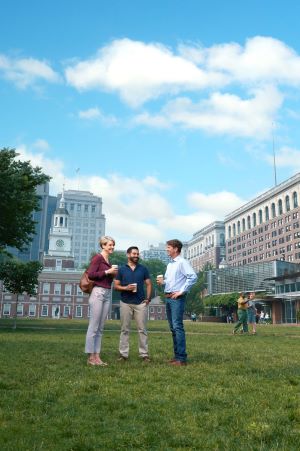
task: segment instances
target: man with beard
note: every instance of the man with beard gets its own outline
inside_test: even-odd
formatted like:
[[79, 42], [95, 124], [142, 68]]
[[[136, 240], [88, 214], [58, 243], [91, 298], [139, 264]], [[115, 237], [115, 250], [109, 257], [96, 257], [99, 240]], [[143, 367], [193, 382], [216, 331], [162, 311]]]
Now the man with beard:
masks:
[[[145, 266], [139, 264], [139, 250], [137, 246], [132, 246], [127, 249], [127, 255], [128, 261], [126, 265], [121, 266], [114, 281], [114, 285], [115, 289], [121, 292], [120, 310], [121, 316], [121, 330], [119, 348], [119, 361], [127, 361], [129, 354], [129, 336], [131, 320], [134, 318], [138, 329], [139, 343], [139, 354], [143, 361], [150, 362], [148, 351], [148, 343], [146, 325], [148, 305], [151, 300], [151, 294], [152, 286], [148, 270]], [[146, 287], [146, 297], [144, 291], [144, 283]]]

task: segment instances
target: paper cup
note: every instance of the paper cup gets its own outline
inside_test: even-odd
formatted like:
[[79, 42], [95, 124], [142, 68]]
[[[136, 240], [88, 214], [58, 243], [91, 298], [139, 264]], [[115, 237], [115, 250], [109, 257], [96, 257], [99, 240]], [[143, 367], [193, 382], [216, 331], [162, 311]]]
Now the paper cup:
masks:
[[135, 287], [132, 291], [134, 293], [138, 292], [137, 291], [137, 283], [135, 283], [131, 284], [136, 286]]

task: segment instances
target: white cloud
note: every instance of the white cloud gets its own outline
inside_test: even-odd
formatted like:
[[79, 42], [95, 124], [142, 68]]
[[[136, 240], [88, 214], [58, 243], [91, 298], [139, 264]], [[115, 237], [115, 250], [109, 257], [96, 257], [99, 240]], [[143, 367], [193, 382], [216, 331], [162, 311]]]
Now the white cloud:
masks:
[[0, 54], [0, 72], [4, 78], [14, 83], [18, 88], [24, 89], [40, 81], [44, 81], [52, 83], [57, 83], [60, 79], [59, 75], [53, 70], [47, 62], [38, 60], [33, 58], [11, 58]]
[[78, 116], [80, 119], [89, 120], [97, 120], [105, 124], [106, 125], [116, 125], [118, 121], [117, 120], [115, 116], [111, 115], [106, 115], [97, 107], [93, 107], [86, 110], [80, 111], [79, 110]]
[[43, 139], [38, 139], [33, 143], [33, 147], [42, 151], [45, 151], [49, 149], [49, 145], [47, 141]]
[[204, 71], [192, 62], [171, 52], [167, 47], [156, 43], [147, 44], [129, 39], [116, 40], [99, 50], [96, 56], [90, 59], [68, 66], [65, 71], [66, 81], [78, 90], [98, 89], [118, 92], [120, 96], [125, 102], [134, 107], [140, 105], [149, 100], [166, 93], [176, 93], [182, 90], [197, 90], [212, 86], [224, 84], [224, 75], [208, 71]]
[[229, 43], [213, 46], [205, 50], [206, 68], [212, 70], [227, 73], [233, 81], [237, 81], [241, 83], [251, 83], [255, 82], [264, 83], [282, 83], [300, 86], [300, 58], [295, 51], [279, 40], [269, 37], [257, 36], [247, 40], [245, 46], [243, 47], [236, 43]]
[[148, 176], [141, 180], [131, 177], [126, 177], [114, 174], [104, 177], [97, 174], [87, 176], [78, 174], [68, 178], [64, 173], [64, 165], [62, 161], [57, 159], [51, 159], [48, 151], [47, 158], [43, 152], [35, 153], [23, 145], [16, 149], [22, 160], [30, 160], [32, 165], [42, 167], [44, 172], [52, 177], [50, 185], [50, 192], [54, 195], [61, 191], [64, 184], [66, 189], [78, 189], [90, 191], [103, 198], [103, 211], [106, 217], [106, 232], [117, 240], [117, 249], [126, 249], [129, 245], [136, 244], [142, 249], [147, 249], [148, 245], [163, 242], [173, 237], [177, 237], [184, 240], [190, 239], [195, 232], [215, 220], [221, 220], [225, 214], [241, 205], [243, 201], [234, 194], [225, 192], [209, 194], [197, 193], [191, 193], [187, 200], [192, 212], [187, 214], [176, 213], [164, 194], [169, 186], [152, 176]]
[[228, 134], [243, 137], [252, 137], [264, 139], [270, 136], [273, 118], [280, 107], [283, 100], [282, 96], [274, 86], [266, 86], [253, 92], [252, 97], [244, 99], [232, 94], [213, 93], [209, 99], [194, 103], [188, 97], [178, 98], [167, 103], [160, 113], [152, 116], [148, 113], [142, 113], [134, 118], [135, 123], [142, 124], [153, 127], [169, 127], [174, 125], [192, 129], [201, 129], [209, 133], [222, 134]]
[[[300, 171], [300, 149], [292, 148], [287, 146], [283, 146], [275, 152], [275, 159], [277, 167], [284, 167], [291, 168], [295, 172]], [[265, 156], [265, 160], [271, 165], [274, 166], [274, 156], [269, 154]]]
[[217, 192], [218, 193], [206, 194], [197, 192], [191, 193], [188, 197], [189, 204], [194, 208], [209, 214], [213, 217], [222, 220], [227, 214], [236, 209], [242, 205], [246, 203], [246, 201], [238, 196], [234, 193], [225, 191]]

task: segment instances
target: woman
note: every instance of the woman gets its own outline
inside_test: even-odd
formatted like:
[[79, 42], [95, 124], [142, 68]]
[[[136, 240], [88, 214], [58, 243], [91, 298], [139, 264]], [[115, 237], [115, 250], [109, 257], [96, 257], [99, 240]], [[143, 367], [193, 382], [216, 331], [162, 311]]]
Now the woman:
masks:
[[256, 333], [256, 313], [255, 300], [254, 302], [255, 297], [255, 293], [251, 292], [249, 297], [248, 308], [247, 312], [248, 320], [248, 324], [252, 326], [252, 334], [255, 335]]
[[89, 279], [94, 281], [94, 286], [89, 299], [90, 313], [89, 324], [86, 337], [85, 353], [89, 354], [87, 365], [98, 366], [107, 366], [107, 363], [103, 362], [100, 357], [101, 344], [105, 319], [106, 319], [108, 313], [111, 300], [111, 287], [113, 279], [117, 273], [117, 268], [113, 268], [109, 262], [109, 256], [113, 253], [115, 244], [114, 239], [108, 236], [104, 236], [100, 238], [99, 245], [102, 250], [100, 254], [95, 255], [92, 259], [88, 270], [87, 271]]

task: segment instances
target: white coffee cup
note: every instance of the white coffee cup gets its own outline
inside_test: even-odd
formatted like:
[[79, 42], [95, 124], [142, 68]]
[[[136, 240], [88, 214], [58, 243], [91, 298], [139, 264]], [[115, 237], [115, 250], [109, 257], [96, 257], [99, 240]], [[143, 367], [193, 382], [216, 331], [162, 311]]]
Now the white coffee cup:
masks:
[[135, 288], [131, 291], [134, 293], [138, 292], [137, 291], [137, 283], [134, 283], [130, 284], [135, 286]]
[[118, 265], [117, 264], [113, 264], [111, 265], [113, 269], [117, 269], [118, 271]]
[[158, 281], [162, 283], [164, 278], [164, 277], [161, 273], [159, 276], [158, 274], [156, 278], [157, 280]]

